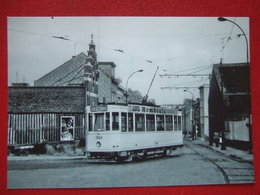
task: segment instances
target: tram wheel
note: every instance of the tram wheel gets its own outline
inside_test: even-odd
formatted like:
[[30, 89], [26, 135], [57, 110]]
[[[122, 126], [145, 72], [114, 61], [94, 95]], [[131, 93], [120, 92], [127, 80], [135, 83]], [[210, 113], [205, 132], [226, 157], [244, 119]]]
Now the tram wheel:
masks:
[[122, 163], [124, 162], [124, 159], [122, 157], [118, 156], [116, 156], [115, 159], [116, 163], [119, 163], [117, 164]]
[[145, 150], [144, 149], [142, 159], [147, 159], [147, 151]]
[[167, 149], [164, 149], [163, 152], [162, 156], [165, 157], [167, 156]]

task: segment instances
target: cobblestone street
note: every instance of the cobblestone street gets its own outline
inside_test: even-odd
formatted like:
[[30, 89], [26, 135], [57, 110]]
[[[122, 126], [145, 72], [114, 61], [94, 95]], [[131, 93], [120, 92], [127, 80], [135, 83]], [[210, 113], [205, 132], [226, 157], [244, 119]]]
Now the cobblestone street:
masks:
[[51, 157], [43, 159], [39, 157], [35, 161], [31, 156], [18, 157], [14, 160], [9, 159], [8, 164], [8, 189], [25, 188], [77, 188], [116, 187], [139, 186], [166, 186], [189, 185], [219, 184], [236, 183], [250, 183], [254, 182], [254, 177], [253, 164], [246, 162], [239, 162], [219, 153], [189, 141], [186, 141], [185, 146], [181, 149], [177, 150], [170, 155], [164, 158], [160, 157], [155, 157], [142, 161], [119, 164], [112, 162], [90, 162], [86, 159], [79, 157], [75, 158], [55, 157]]

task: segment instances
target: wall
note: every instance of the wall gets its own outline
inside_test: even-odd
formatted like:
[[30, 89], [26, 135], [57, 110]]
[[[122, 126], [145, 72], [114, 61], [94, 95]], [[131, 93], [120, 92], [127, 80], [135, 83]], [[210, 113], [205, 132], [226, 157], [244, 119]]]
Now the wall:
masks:
[[226, 139], [242, 141], [249, 141], [249, 133], [247, 125], [248, 121], [246, 118], [245, 120], [237, 121], [226, 121], [226, 130], [227, 130], [230, 132], [226, 135]]
[[200, 126], [201, 134], [203, 139], [207, 140], [209, 136], [209, 122], [208, 109], [208, 105], [209, 89], [209, 85], [204, 85], [199, 88], [200, 90]]
[[98, 101], [101, 103], [103, 103], [103, 99], [105, 98], [106, 102], [111, 102], [111, 78], [106, 75], [103, 71], [101, 71], [99, 72], [98, 87]]

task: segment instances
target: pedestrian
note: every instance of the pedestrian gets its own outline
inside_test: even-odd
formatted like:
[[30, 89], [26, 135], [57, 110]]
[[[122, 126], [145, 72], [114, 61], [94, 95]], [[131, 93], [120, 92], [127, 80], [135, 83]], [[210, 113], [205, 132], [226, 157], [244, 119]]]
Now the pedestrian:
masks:
[[214, 134], [214, 141], [216, 145], [216, 147], [219, 147], [219, 135], [216, 131]]

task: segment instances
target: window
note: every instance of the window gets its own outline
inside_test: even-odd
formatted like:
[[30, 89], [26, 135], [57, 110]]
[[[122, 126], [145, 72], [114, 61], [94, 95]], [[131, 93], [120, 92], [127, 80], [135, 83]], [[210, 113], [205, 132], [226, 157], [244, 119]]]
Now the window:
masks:
[[147, 113], [146, 118], [147, 131], [155, 131], [155, 116], [152, 114], [148, 114]]
[[156, 116], [157, 126], [157, 131], [164, 131], [164, 116], [162, 115], [158, 115]]
[[173, 129], [173, 120], [171, 115], [167, 115], [166, 118], [166, 131], [172, 131]]
[[113, 112], [112, 115], [112, 130], [119, 130], [119, 113], [117, 112]]
[[177, 130], [177, 116], [174, 116], [174, 130]]
[[110, 131], [110, 114], [108, 111], [106, 114], [106, 131]]
[[92, 127], [93, 121], [93, 114], [91, 113], [90, 112], [89, 117], [88, 123], [89, 131], [92, 131], [93, 129], [93, 125]]
[[135, 114], [135, 130], [138, 131], [145, 131], [145, 125], [144, 114]]
[[178, 130], [181, 130], [182, 129], [181, 124], [181, 116], [178, 116]]
[[95, 118], [94, 127], [94, 131], [99, 131], [104, 130], [104, 113], [95, 113]]
[[122, 132], [126, 132], [127, 130], [127, 114], [125, 113], [121, 113], [121, 130]]
[[129, 132], [133, 132], [133, 113], [128, 113], [128, 130]]

